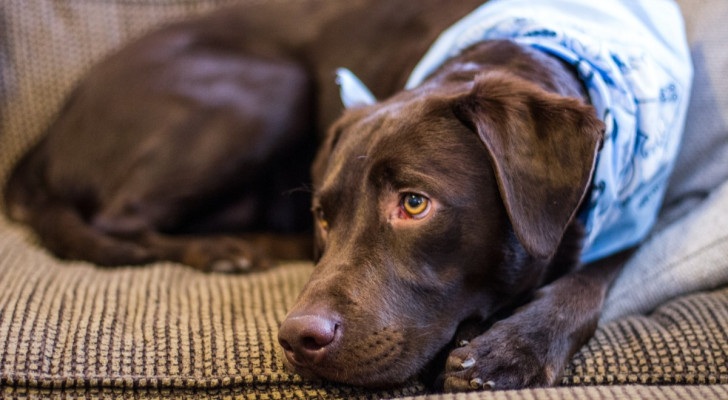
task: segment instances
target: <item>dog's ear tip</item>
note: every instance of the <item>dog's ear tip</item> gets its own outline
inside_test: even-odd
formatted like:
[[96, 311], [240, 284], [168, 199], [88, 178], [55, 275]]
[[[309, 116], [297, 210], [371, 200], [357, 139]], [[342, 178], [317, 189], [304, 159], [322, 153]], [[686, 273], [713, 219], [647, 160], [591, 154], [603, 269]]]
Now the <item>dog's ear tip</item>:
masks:
[[510, 202], [511, 206], [506, 206], [516, 237], [528, 254], [537, 259], [542, 260], [548, 260], [552, 259], [558, 250], [567, 227], [568, 223], [562, 226], [561, 222], [565, 220], [565, 214], [559, 212], [559, 210], [553, 210], [552, 215], [538, 215], [531, 212], [534, 210], [518, 210], [513, 208], [517, 206], [515, 202]]
[[553, 245], [546, 242], [536, 242], [538, 243], [524, 241], [523, 239], [520, 239], [520, 242], [529, 254], [535, 258], [541, 260], [550, 260], [555, 254], [557, 249], [557, 245]]

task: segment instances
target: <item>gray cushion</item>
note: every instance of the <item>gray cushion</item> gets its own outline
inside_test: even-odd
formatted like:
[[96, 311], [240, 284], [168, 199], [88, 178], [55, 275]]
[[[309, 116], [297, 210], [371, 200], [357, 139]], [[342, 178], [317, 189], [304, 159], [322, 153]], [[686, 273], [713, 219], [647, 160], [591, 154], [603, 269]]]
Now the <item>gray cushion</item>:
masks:
[[682, 146], [664, 203], [663, 211], [652, 236], [629, 262], [610, 293], [603, 317], [604, 321], [628, 314], [649, 311], [666, 300], [689, 292], [714, 288], [728, 283], [728, 185], [724, 184], [728, 178], [728, 50], [728, 24], [724, 23], [728, 15], [728, 2], [717, 0], [709, 1], [679, 0], [679, 4], [684, 13], [695, 73], [691, 98]]

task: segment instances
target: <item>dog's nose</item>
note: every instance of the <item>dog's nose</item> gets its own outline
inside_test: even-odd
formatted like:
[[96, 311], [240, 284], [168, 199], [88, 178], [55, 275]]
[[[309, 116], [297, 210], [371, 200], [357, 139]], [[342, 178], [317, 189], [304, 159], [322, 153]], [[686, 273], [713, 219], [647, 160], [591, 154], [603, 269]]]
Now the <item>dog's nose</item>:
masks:
[[290, 316], [281, 324], [278, 337], [279, 342], [285, 351], [289, 361], [295, 364], [313, 365], [321, 362], [326, 355], [327, 351], [337, 339], [337, 331], [339, 324], [331, 317], [315, 314], [311, 315], [300, 315]]

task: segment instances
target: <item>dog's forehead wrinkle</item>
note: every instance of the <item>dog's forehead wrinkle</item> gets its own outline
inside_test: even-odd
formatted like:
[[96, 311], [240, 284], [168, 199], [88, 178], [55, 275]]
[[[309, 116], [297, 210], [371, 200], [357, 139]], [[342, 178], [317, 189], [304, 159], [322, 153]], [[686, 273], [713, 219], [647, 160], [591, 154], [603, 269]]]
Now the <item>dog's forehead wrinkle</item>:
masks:
[[351, 180], [351, 175], [357, 172], [357, 168], [351, 168], [350, 163], [352, 142], [348, 141], [342, 141], [337, 147], [337, 151], [332, 152], [330, 160], [321, 185], [321, 193], [328, 193], [342, 190], [344, 185]]
[[364, 124], [379, 123], [383, 120], [391, 118], [392, 115], [397, 115], [401, 113], [403, 109], [409, 105], [409, 102], [403, 101], [397, 101], [397, 99], [391, 99], [390, 101], [386, 101], [379, 104], [375, 111], [369, 114], [362, 119], [360, 123]]
[[404, 189], [417, 189], [429, 192], [433, 192], [442, 185], [433, 174], [429, 174], [411, 163], [404, 162], [390, 158], [378, 160], [371, 166], [369, 173], [369, 180], [375, 184], [379, 189], [385, 192], [390, 191], [396, 191]]
[[[472, 191], [488, 182], [491, 170], [486, 151], [480, 147], [480, 143], [475, 136], [463, 138], [454, 137], [462, 134], [450, 131], [451, 126], [443, 125], [442, 130], [432, 132], [415, 129], [409, 133], [384, 139], [379, 144], [377, 151], [378, 156], [371, 169], [374, 179], [385, 179], [396, 188], [413, 186], [450, 196], [458, 197]], [[436, 141], [428, 136], [441, 135]], [[464, 136], [471, 135], [467, 132]]]
[[[392, 136], [392, 132], [398, 132], [403, 129], [397, 126], [402, 123], [394, 118], [388, 119], [371, 120], [365, 123], [356, 123], [349, 127], [347, 132], [343, 134], [331, 156], [321, 184], [318, 191], [322, 196], [331, 195], [326, 197], [350, 197], [357, 198], [370, 193], [365, 187], [373, 167], [382, 159], [382, 155], [387, 153], [382, 151], [382, 143], [386, 147], [388, 142], [386, 138]], [[332, 195], [338, 192], [338, 196]]]
[[373, 143], [378, 142], [379, 138], [385, 130], [379, 128], [388, 122], [384, 119], [372, 120], [371, 118], [365, 117], [364, 119], [347, 126], [341, 134], [337, 143], [330, 156], [328, 167], [325, 173], [322, 185], [323, 187], [332, 186], [343, 180], [352, 180], [352, 176], [361, 170], [362, 165], [351, 165], [352, 162], [362, 161], [366, 161]]

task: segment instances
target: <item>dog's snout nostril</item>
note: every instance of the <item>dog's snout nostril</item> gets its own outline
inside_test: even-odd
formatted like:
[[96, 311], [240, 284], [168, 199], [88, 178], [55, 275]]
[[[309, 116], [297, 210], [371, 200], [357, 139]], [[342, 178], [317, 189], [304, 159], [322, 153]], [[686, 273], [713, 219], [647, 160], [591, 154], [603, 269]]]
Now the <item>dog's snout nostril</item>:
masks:
[[281, 325], [278, 337], [280, 344], [285, 351], [289, 360], [295, 363], [316, 364], [322, 361], [326, 355], [327, 349], [336, 341], [338, 328], [339, 324], [333, 321], [329, 318], [318, 315], [304, 315], [302, 316], [295, 316], [287, 318]]
[[320, 332], [316, 332], [316, 334], [311, 336], [307, 336], [302, 338], [302, 344], [305, 349], [312, 350], [317, 350], [327, 346], [333, 341], [335, 336], [336, 332], [337, 325], [334, 324], [333, 329], [326, 327], [324, 331]]
[[308, 350], [317, 350], [323, 347], [324, 346], [319, 345], [316, 340], [315, 338], [308, 337], [304, 337], [302, 341], [303, 347]]
[[280, 334], [279, 336], [279, 342], [283, 349], [287, 351], [293, 351], [293, 349], [291, 345], [284, 339], [280, 338]]

